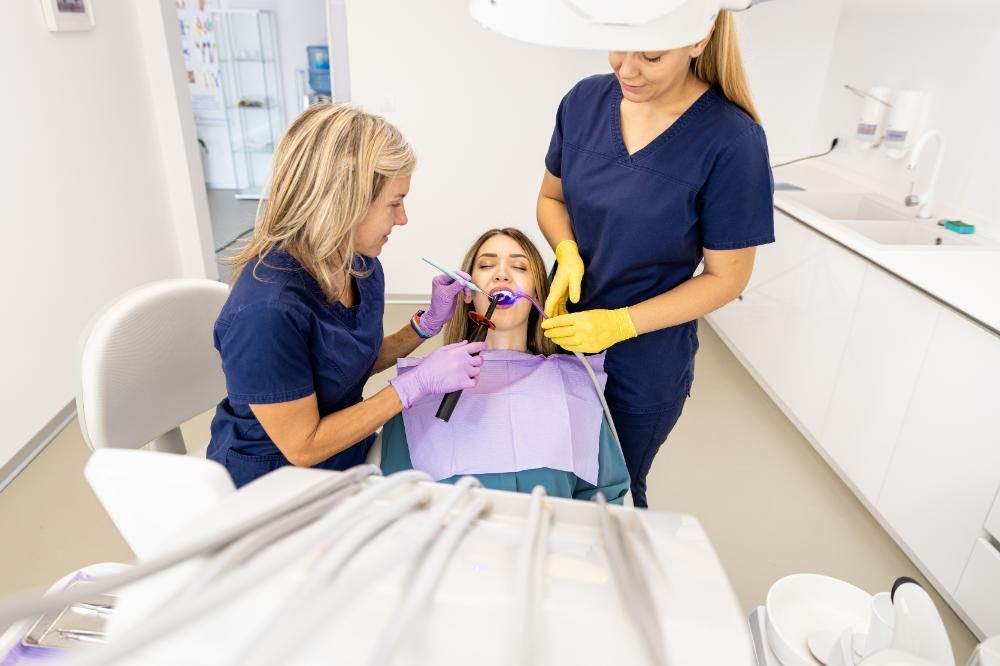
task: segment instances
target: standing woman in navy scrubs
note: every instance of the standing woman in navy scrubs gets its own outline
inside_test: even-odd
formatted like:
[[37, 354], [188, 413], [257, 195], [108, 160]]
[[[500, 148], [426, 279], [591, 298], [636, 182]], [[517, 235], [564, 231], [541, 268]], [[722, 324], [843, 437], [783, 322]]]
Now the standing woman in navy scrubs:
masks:
[[447, 345], [433, 352], [417, 369], [391, 381], [392, 385], [364, 402], [361, 393], [370, 375], [388, 367], [442, 329], [452, 315], [462, 286], [444, 275], [433, 279], [430, 309], [415, 314], [408, 325], [390, 336], [383, 337], [384, 279], [378, 257], [394, 227], [407, 224], [404, 203], [416, 157], [398, 129], [382, 119], [347, 106], [316, 105], [301, 114], [286, 131], [274, 152], [268, 197], [263, 201], [252, 239], [236, 259], [232, 291], [216, 323], [214, 337], [226, 378], [227, 397], [217, 406], [208, 457], [225, 465], [238, 487], [287, 464], [342, 470], [363, 462], [378, 427], [424, 395], [474, 387], [482, 359], [472, 355], [484, 349], [484, 343]]
[[[739, 296], [751, 276], [756, 246], [773, 241], [772, 180], [765, 137], [749, 93], [730, 12], [721, 11], [706, 39], [690, 46], [658, 52], [611, 52], [608, 57], [614, 73], [585, 78], [564, 96], [558, 110], [537, 207], [539, 226], [556, 252], [558, 265], [545, 310], [554, 317], [543, 323], [547, 336], [567, 350], [590, 353], [606, 349], [607, 396], [624, 450], [635, 506], [647, 507], [646, 478], [655, 455], [676, 422], [691, 388], [697, 342], [696, 320]], [[704, 272], [693, 275], [703, 259]]]

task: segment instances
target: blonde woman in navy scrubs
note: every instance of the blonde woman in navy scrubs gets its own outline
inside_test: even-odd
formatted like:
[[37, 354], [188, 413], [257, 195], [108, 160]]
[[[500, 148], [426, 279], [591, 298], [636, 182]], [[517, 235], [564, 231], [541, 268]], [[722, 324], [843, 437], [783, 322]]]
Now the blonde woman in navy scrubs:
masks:
[[[654, 457], [678, 419], [692, 383], [697, 340], [696, 320], [738, 296], [749, 281], [757, 245], [773, 242], [773, 186], [765, 137], [749, 93], [730, 13], [723, 10], [706, 38], [695, 44], [662, 52], [609, 52], [613, 73], [586, 78], [565, 94], [558, 111], [537, 206], [538, 225], [556, 252], [558, 263], [545, 311], [553, 317], [543, 323], [547, 336], [566, 350], [590, 353], [608, 349], [605, 368], [609, 376], [606, 392], [630, 472], [634, 505], [647, 507], [646, 478]], [[693, 276], [702, 260], [704, 271]]]
[[395, 227], [407, 224], [404, 203], [416, 157], [398, 129], [382, 119], [346, 106], [316, 105], [301, 114], [286, 131], [273, 154], [271, 183], [251, 240], [236, 259], [232, 291], [216, 323], [214, 334], [226, 379], [227, 395], [217, 407], [208, 457], [224, 465], [238, 487], [287, 464], [341, 470], [362, 463], [379, 427], [423, 396], [474, 387], [485, 343], [448, 345], [433, 352], [415, 370], [391, 381], [391, 386], [363, 401], [362, 390], [371, 373], [390, 367], [426, 339], [438, 333], [452, 316], [462, 285], [442, 275], [433, 280], [430, 309], [416, 313], [408, 325], [388, 336], [383, 336], [384, 278], [378, 256]]

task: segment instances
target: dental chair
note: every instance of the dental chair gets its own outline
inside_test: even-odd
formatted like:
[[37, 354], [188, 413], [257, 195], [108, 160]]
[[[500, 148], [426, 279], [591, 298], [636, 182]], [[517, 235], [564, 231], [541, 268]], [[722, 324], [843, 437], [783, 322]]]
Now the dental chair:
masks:
[[144, 284], [120, 296], [95, 317], [83, 338], [76, 405], [83, 438], [91, 449], [146, 449], [180, 455], [154, 456], [155, 464], [134, 467], [130, 474], [119, 474], [110, 479], [89, 478], [104, 506], [115, 506], [134, 496], [151, 498], [144, 511], [127, 513], [127, 518], [114, 518], [130, 547], [140, 558], [162, 547], [164, 538], [212, 507], [235, 489], [223, 467], [203, 464], [208, 441], [185, 444], [179, 425], [214, 407], [227, 393], [219, 356], [213, 346], [213, 326], [230, 291], [225, 284], [209, 280], [175, 279]]
[[[84, 338], [80, 359], [80, 374], [76, 404], [84, 439], [91, 448], [143, 448], [181, 454], [188, 452], [179, 425], [215, 406], [225, 395], [225, 380], [212, 337], [213, 325], [228, 295], [228, 286], [211, 280], [176, 279], [153, 282], [131, 290], [113, 302], [94, 319]], [[203, 454], [208, 442], [196, 445]]]

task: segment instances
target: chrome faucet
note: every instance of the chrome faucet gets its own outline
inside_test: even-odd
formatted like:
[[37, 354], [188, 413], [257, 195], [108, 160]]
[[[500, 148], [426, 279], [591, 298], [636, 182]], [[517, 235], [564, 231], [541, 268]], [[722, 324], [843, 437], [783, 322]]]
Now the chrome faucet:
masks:
[[910, 192], [905, 199], [905, 206], [918, 206], [917, 218], [928, 219], [932, 217], [932, 206], [937, 182], [941, 169], [945, 148], [945, 141], [942, 133], [938, 130], [929, 130], [922, 135], [913, 148], [906, 168], [912, 172], [916, 166], [925, 146], [930, 139], [936, 138], [938, 142], [938, 150], [929, 182], [926, 191], [919, 195], [913, 193], [916, 183], [916, 179], [911, 180]]

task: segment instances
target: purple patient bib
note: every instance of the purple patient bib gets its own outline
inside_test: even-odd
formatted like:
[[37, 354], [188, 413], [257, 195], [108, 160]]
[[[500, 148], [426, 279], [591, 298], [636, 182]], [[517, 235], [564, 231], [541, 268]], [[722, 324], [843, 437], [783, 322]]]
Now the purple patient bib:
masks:
[[[598, 393], [579, 359], [568, 355], [538, 356], [512, 351], [486, 351], [477, 387], [463, 392], [449, 422], [442, 422], [435, 417], [442, 395], [427, 396], [402, 412], [411, 460], [415, 469], [424, 471], [437, 481], [456, 475], [513, 472], [539, 468], [550, 468], [570, 472], [592, 485], [597, 485], [599, 447], [603, 413]], [[604, 354], [586, 357], [604, 389], [607, 378], [603, 370]], [[404, 358], [397, 361], [397, 373], [403, 374], [421, 363], [421, 358]]]

